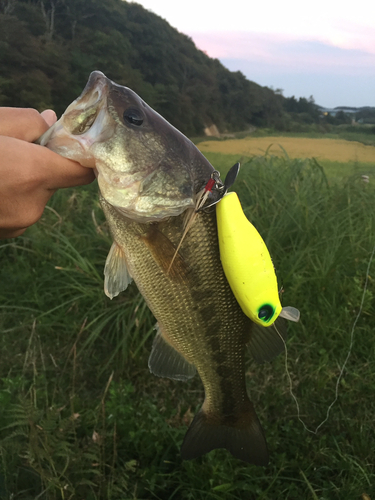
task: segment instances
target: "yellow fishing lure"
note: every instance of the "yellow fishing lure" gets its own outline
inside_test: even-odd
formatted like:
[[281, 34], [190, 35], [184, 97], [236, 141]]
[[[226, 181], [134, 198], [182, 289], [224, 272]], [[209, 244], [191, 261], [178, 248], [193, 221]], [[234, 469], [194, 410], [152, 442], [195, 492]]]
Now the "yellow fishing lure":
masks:
[[232, 192], [223, 197], [216, 207], [220, 255], [222, 264], [226, 277], [233, 292], [244, 313], [256, 323], [265, 326], [271, 326], [283, 310], [282, 316], [293, 321], [299, 321], [299, 312], [293, 308], [282, 308], [279, 298], [277, 282], [273, 264], [266, 245], [258, 232], [245, 216], [238, 197], [236, 193]]

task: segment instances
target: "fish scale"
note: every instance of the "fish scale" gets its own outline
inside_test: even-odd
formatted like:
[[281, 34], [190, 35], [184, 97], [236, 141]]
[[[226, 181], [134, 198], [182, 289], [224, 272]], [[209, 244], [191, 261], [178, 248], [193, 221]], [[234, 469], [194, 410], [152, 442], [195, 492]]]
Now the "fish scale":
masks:
[[[189, 268], [188, 277], [183, 279], [171, 279], [156, 262], [141, 236], [146, 235], [152, 224], [145, 225], [126, 220], [109, 204], [102, 197], [101, 205], [110, 224], [112, 235], [117, 244], [125, 250], [129, 271], [152, 312], [157, 319], [162, 332], [170, 341], [171, 345], [196, 367], [205, 390], [204, 412], [216, 426], [228, 426], [235, 429], [238, 422], [249, 422], [243, 415], [244, 405], [251, 421], [256, 419], [257, 434], [263, 448], [262, 457], [267, 455], [265, 442], [260, 425], [247, 395], [244, 362], [246, 345], [250, 339], [252, 322], [242, 311], [229, 286], [222, 269], [217, 243], [217, 232], [215, 212], [199, 214], [195, 223], [185, 238], [179, 251]], [[158, 228], [176, 248], [183, 232], [184, 215], [180, 215], [158, 224]]]

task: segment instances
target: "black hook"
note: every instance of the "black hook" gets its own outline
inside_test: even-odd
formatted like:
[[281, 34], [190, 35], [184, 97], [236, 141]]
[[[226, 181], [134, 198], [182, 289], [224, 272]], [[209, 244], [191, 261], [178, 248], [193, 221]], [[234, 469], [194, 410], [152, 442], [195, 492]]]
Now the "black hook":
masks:
[[[228, 190], [234, 183], [236, 179], [239, 172], [240, 167], [240, 163], [238, 162], [231, 167], [227, 174], [225, 179], [224, 184], [217, 182], [216, 187], [219, 191], [221, 191], [219, 196], [217, 200], [208, 205], [202, 207], [197, 211], [205, 210], [215, 205], [224, 197]], [[219, 172], [215, 171], [212, 175], [212, 179], [216, 179], [216, 175]]]

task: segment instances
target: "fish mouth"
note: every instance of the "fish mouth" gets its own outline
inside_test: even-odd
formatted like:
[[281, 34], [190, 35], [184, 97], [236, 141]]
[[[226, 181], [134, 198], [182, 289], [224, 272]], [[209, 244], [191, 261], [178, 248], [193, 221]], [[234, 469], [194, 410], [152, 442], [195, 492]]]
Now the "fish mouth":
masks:
[[[67, 158], [94, 169], [102, 196], [110, 204], [120, 210], [130, 219], [147, 222], [178, 215], [188, 208], [194, 207], [194, 179], [192, 161], [196, 154], [194, 147], [189, 141], [143, 101], [133, 90], [110, 81], [101, 71], [95, 71], [90, 74], [87, 84], [79, 97], [71, 103], [58, 121], [39, 139], [38, 143]], [[211, 172], [210, 168], [206, 168], [208, 176]]]
[[89, 79], [81, 95], [74, 101], [70, 104], [60, 119], [49, 129], [36, 142], [67, 158], [77, 161], [85, 167], [95, 168], [96, 164], [92, 146], [96, 143], [102, 142], [108, 139], [113, 133], [114, 125], [107, 111], [107, 100], [110, 89], [113, 84], [101, 71], [95, 71], [90, 74]]

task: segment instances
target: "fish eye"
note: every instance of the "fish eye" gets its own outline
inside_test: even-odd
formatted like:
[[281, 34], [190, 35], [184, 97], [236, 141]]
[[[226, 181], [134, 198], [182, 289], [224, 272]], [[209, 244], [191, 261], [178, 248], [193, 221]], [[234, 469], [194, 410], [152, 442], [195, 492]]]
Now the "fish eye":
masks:
[[126, 121], [129, 123], [137, 126], [141, 126], [144, 120], [144, 118], [143, 113], [139, 110], [135, 108], [128, 108], [128, 109], [124, 111], [123, 115], [124, 121]]
[[268, 322], [272, 317], [274, 313], [274, 309], [271, 305], [267, 304], [265, 304], [259, 309], [258, 316], [259, 319], [265, 322]]

